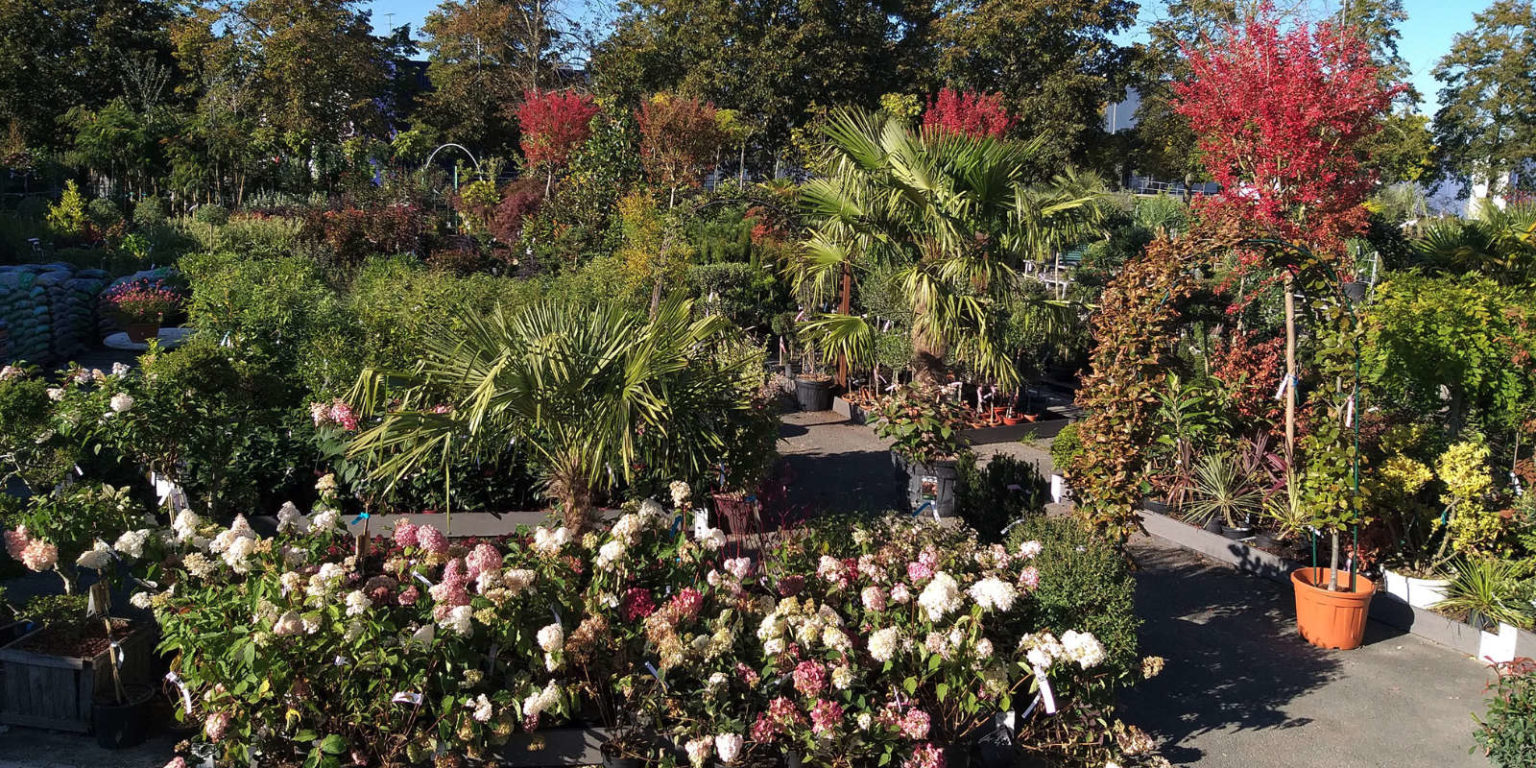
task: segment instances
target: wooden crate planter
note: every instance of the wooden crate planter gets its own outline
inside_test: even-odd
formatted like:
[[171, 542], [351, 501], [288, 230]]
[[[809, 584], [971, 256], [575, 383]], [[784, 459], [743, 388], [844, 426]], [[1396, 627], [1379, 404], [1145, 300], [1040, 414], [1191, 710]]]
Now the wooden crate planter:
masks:
[[[93, 700], [97, 690], [111, 690], [112, 682], [109, 649], [89, 658], [50, 655], [20, 648], [29, 638], [23, 637], [0, 647], [0, 666], [4, 688], [0, 692], [0, 721], [6, 724], [85, 733], [91, 730]], [[140, 626], [120, 642], [124, 656], [120, 670], [125, 684], [145, 684], [150, 681], [155, 633], [152, 627]]]

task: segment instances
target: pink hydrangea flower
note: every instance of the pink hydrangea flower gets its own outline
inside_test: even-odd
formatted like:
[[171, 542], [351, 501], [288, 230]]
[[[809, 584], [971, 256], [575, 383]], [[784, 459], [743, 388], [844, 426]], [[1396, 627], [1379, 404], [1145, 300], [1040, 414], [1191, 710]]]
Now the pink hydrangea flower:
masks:
[[398, 521], [394, 529], [393, 536], [394, 542], [401, 547], [410, 547], [414, 548], [419, 546], [418, 527], [408, 521], [402, 519]]
[[494, 547], [488, 544], [482, 543], [476, 546], [465, 559], [468, 570], [468, 578], [477, 580], [481, 573], [493, 570], [499, 570], [502, 564], [502, 556]]
[[231, 722], [230, 714], [223, 712], [216, 712], [209, 715], [205, 722], [204, 731], [206, 737], [212, 742], [218, 742], [223, 739]]
[[697, 618], [703, 603], [703, 596], [700, 591], [692, 587], [685, 587], [676, 594], [668, 601], [667, 610], [677, 620]]
[[812, 732], [818, 735], [825, 735], [835, 731], [841, 723], [844, 712], [840, 704], [834, 701], [826, 699], [818, 699], [811, 709]]
[[1021, 570], [1019, 581], [1020, 585], [1027, 590], [1033, 590], [1038, 587], [1040, 577], [1038, 569], [1033, 566], [1028, 566]]
[[435, 528], [429, 525], [425, 525], [417, 527], [417, 538], [420, 548], [432, 554], [442, 554], [448, 550], [448, 542], [446, 536]]
[[921, 709], [913, 708], [904, 715], [900, 722], [900, 730], [904, 736], [915, 741], [919, 741], [926, 738], [930, 730], [931, 720], [930, 715]]
[[945, 768], [945, 758], [942, 750], [930, 743], [923, 743], [915, 746], [912, 754], [903, 764], [903, 768]]
[[877, 612], [882, 612], [886, 610], [887, 606], [887, 600], [886, 595], [883, 589], [877, 586], [868, 586], [861, 593], [861, 598], [863, 606], [866, 611]]
[[58, 560], [58, 551], [56, 546], [38, 539], [31, 539], [22, 551], [20, 560], [26, 568], [35, 572], [44, 572], [54, 568]]
[[826, 671], [820, 663], [811, 660], [807, 660], [799, 663], [793, 671], [793, 682], [795, 689], [803, 695], [810, 697], [818, 695], [825, 690], [827, 680]]
[[448, 562], [444, 570], [441, 582], [428, 590], [433, 598], [439, 605], [455, 606], [468, 605], [471, 599], [466, 588], [470, 582], [463, 561], [455, 559]]
[[411, 585], [400, 593], [397, 598], [397, 602], [402, 606], [411, 606], [415, 604], [419, 598], [420, 593], [416, 585]]
[[737, 674], [744, 683], [750, 687], [756, 687], [760, 681], [760, 674], [755, 670], [744, 663], [737, 662], [736, 670]]
[[23, 552], [30, 542], [24, 525], [14, 530], [4, 532], [4, 539], [7, 553], [13, 560], [20, 560]]
[[651, 594], [648, 590], [638, 587], [633, 587], [626, 591], [621, 601], [621, 614], [625, 621], [631, 622], [647, 618], [655, 612], [656, 606]]

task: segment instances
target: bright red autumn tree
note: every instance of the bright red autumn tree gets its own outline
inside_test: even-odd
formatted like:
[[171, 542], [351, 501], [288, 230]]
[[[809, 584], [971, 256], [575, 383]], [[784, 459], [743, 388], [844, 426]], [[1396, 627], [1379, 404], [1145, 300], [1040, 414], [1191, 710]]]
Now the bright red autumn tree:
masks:
[[654, 182], [671, 190], [671, 200], [674, 204], [677, 187], [699, 184], [702, 174], [712, 167], [724, 137], [716, 118], [717, 110], [713, 103], [665, 94], [657, 94], [642, 104], [636, 116], [641, 137], [641, 160], [646, 172]]
[[521, 148], [530, 167], [542, 168], [551, 174], [555, 168], [565, 165], [573, 151], [588, 139], [590, 132], [590, 121], [599, 109], [590, 95], [567, 89], [563, 91], [527, 91], [517, 113], [521, 131]]
[[1301, 240], [1321, 251], [1336, 251], [1344, 240], [1362, 230], [1366, 214], [1361, 205], [1375, 183], [1373, 174], [1361, 166], [1360, 142], [1380, 128], [1380, 117], [1403, 86], [1384, 87], [1371, 57], [1371, 47], [1354, 29], [1327, 23], [1282, 30], [1272, 8], [1266, 6], [1243, 24], [1228, 29], [1224, 44], [1185, 49], [1192, 71], [1191, 79], [1174, 85], [1176, 111], [1187, 118], [1198, 139], [1206, 167], [1222, 188], [1221, 194], [1201, 202], [1207, 214], [1236, 216], [1287, 240]]
[[946, 87], [940, 90], [936, 98], [929, 101], [923, 117], [923, 126], [978, 137], [1002, 138], [1016, 122], [1003, 105], [1001, 93], [988, 94], [958, 91]]

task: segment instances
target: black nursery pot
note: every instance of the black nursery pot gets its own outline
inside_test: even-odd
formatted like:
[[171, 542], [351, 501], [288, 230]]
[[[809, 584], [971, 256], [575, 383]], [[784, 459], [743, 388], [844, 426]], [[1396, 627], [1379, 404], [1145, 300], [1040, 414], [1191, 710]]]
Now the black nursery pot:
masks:
[[127, 699], [122, 703], [98, 700], [93, 703], [92, 721], [98, 745], [105, 749], [113, 750], [133, 747], [143, 743], [148, 735], [150, 724], [149, 712], [154, 693], [153, 689], [142, 686], [126, 686]]
[[810, 380], [803, 378], [796, 378], [796, 395], [799, 406], [802, 410], [815, 412], [832, 410], [832, 381], [828, 379], [824, 380]]

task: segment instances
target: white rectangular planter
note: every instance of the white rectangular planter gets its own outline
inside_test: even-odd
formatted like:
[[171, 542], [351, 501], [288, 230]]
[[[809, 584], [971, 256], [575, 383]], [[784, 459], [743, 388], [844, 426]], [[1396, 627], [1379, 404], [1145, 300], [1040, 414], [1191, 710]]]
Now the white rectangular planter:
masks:
[[1498, 632], [1480, 631], [1478, 659], [1487, 663], [1493, 664], [1511, 661], [1518, 656], [1517, 649], [1522, 632], [1514, 626], [1501, 622], [1498, 627]]

